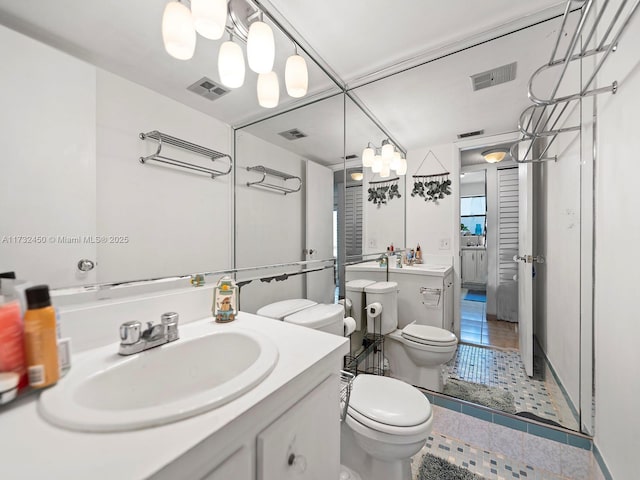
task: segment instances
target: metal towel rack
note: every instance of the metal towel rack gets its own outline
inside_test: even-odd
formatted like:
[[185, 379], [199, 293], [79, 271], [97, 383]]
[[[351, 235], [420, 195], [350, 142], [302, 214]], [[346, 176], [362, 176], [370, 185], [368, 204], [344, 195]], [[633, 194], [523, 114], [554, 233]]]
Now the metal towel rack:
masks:
[[[268, 168], [261, 165], [257, 165], [259, 166], [247, 167], [247, 171], [256, 171], [262, 173], [262, 177], [260, 180], [253, 182], [247, 182], [247, 186], [258, 186], [278, 191], [285, 195], [300, 191], [302, 186], [302, 181], [301, 177], [289, 174]], [[280, 178], [286, 181], [295, 179], [298, 180], [298, 184], [297, 188], [289, 188], [283, 185], [279, 185], [265, 182], [267, 175]]]
[[[139, 158], [140, 163], [144, 164], [148, 161], [154, 161], [207, 174], [214, 178], [226, 175], [230, 173], [232, 169], [232, 161], [230, 156], [202, 146], [154, 130], [146, 133], [140, 133], [139, 136], [141, 140], [150, 139], [157, 141], [158, 145], [156, 152], [148, 156]], [[229, 159], [229, 166], [226, 171], [222, 171], [193, 164], [161, 155], [162, 148], [166, 144], [207, 157], [213, 162], [214, 161], [225, 157]]]
[[[605, 12], [611, 0], [604, 0], [584, 40], [580, 42], [588, 18], [593, 8], [594, 0], [568, 0], [565, 9], [561, 24], [549, 62], [536, 70], [528, 81], [528, 97], [535, 104], [526, 108], [519, 117], [518, 127], [522, 135], [521, 139], [512, 145], [510, 154], [517, 163], [534, 163], [552, 160], [556, 161], [558, 156], [544, 157], [559, 134], [581, 130], [581, 124], [557, 128], [567, 111], [571, 112], [577, 107], [582, 98], [608, 92], [615, 94], [618, 88], [617, 80], [604, 87], [590, 89], [596, 77], [610, 54], [616, 50], [623, 33], [640, 4], [640, 0], [636, 0], [623, 16], [629, 0], [621, 0], [609, 23], [603, 29], [604, 33], [596, 48], [587, 49], [599, 28]], [[559, 97], [556, 96], [571, 62], [594, 55], [601, 55], [591, 74], [576, 93]], [[580, 17], [566, 52], [561, 58], [557, 58], [558, 48], [574, 3], [582, 3]], [[536, 78], [543, 72], [552, 68], [560, 68], [561, 70], [548, 98], [541, 98], [532, 91]], [[535, 141], [544, 137], [550, 138], [543, 150], [535, 158], [527, 159], [532, 150]], [[528, 142], [524, 155], [520, 155], [519, 147], [522, 142]], [[578, 50], [576, 49], [581, 42], [584, 46]]]

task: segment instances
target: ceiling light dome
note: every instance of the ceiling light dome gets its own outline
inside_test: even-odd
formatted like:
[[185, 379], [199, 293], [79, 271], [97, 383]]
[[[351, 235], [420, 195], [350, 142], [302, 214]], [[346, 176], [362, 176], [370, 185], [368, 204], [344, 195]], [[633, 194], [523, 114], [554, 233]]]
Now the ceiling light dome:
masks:
[[350, 175], [351, 179], [355, 181], [362, 181], [364, 177], [363, 172], [352, 172]]
[[262, 73], [258, 75], [257, 89], [258, 101], [260, 105], [265, 108], [275, 108], [279, 102], [279, 83], [277, 75], [274, 71], [266, 73]]
[[507, 150], [503, 148], [495, 148], [489, 150], [483, 151], [481, 154], [488, 163], [497, 163], [503, 160], [506, 156]]
[[296, 54], [288, 57], [285, 69], [285, 81], [287, 92], [292, 98], [299, 98], [304, 96], [307, 94], [308, 86], [308, 73], [306, 61], [302, 56]]
[[247, 58], [249, 66], [254, 72], [261, 74], [266, 74], [272, 71], [275, 58], [275, 47], [273, 31], [267, 24], [261, 21], [256, 21], [250, 25], [247, 43]]
[[221, 82], [226, 86], [230, 88], [237, 88], [243, 85], [245, 77], [245, 65], [243, 53], [241, 47], [233, 41], [225, 41], [220, 47], [218, 59], [218, 71]]
[[168, 54], [177, 59], [182, 60], [188, 60], [192, 58], [195, 50], [196, 40], [196, 32], [194, 26], [193, 18], [189, 9], [183, 4], [176, 1], [172, 1], [167, 4], [164, 10], [162, 22], [162, 32], [164, 47]]
[[207, 38], [216, 40], [221, 38], [224, 34], [227, 18], [227, 0], [191, 0], [191, 10], [196, 31], [201, 35]]

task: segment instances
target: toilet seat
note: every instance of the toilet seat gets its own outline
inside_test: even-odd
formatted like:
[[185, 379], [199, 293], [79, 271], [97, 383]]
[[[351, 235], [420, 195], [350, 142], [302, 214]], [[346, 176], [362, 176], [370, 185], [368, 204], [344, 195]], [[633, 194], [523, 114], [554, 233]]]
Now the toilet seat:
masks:
[[347, 423], [363, 426], [380, 433], [395, 436], [408, 437], [421, 436], [431, 428], [432, 410], [428, 399], [416, 388], [404, 382], [392, 378], [373, 375], [360, 375], [354, 379], [347, 415]]
[[456, 336], [450, 331], [441, 328], [425, 325], [419, 325], [415, 323], [411, 323], [402, 329], [401, 336], [408, 341], [417, 344], [434, 347], [449, 347], [457, 345], [458, 341]]

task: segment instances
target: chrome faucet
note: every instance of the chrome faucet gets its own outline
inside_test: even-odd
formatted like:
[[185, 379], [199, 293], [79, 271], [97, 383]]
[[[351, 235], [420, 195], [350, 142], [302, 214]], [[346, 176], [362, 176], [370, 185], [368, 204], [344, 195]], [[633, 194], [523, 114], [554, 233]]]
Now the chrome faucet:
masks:
[[173, 311], [162, 314], [160, 324], [154, 324], [151, 322], [147, 322], [147, 330], [141, 331], [141, 322], [137, 321], [131, 321], [123, 323], [120, 327], [120, 335], [121, 341], [118, 354], [123, 355], [130, 355], [159, 346], [163, 344], [179, 339], [178, 326], [179, 315]]

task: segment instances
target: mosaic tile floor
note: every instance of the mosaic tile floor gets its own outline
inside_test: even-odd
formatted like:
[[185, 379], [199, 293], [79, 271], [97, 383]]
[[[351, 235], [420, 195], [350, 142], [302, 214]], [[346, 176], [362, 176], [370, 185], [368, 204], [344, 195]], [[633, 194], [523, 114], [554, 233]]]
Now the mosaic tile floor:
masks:
[[430, 453], [468, 470], [487, 479], [506, 480], [518, 479], [531, 480], [560, 480], [564, 477], [531, 466], [514, 460], [500, 454], [477, 448], [471, 445], [438, 433], [433, 433], [429, 437], [425, 446], [418, 454], [413, 457], [412, 465], [413, 479], [418, 480], [418, 472], [424, 453]]
[[490, 386], [501, 388], [513, 394], [517, 412], [527, 411], [539, 416], [556, 422], [568, 428], [577, 430], [578, 424], [561, 390], [541, 357], [536, 357], [534, 368], [534, 378], [529, 378], [526, 374], [519, 353], [515, 351], [504, 351], [464, 344], [460, 344], [455, 357], [446, 365], [447, 373], [449, 377]]

